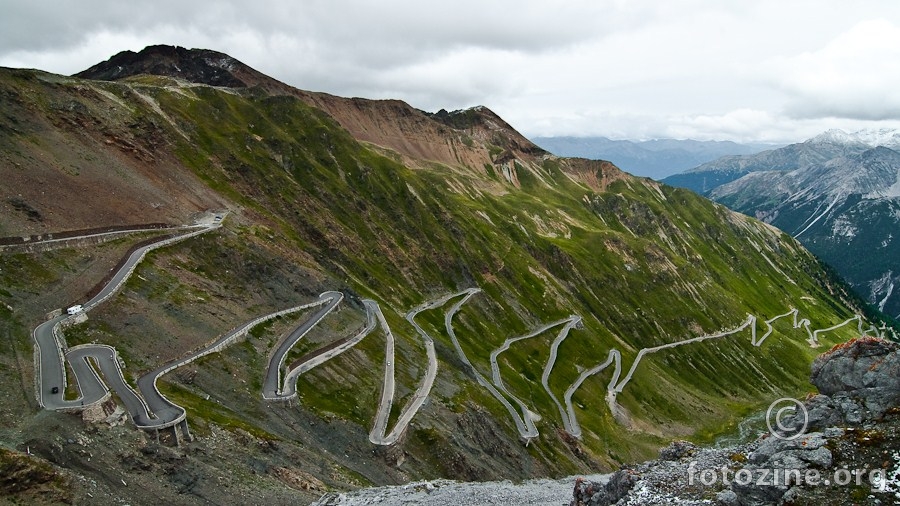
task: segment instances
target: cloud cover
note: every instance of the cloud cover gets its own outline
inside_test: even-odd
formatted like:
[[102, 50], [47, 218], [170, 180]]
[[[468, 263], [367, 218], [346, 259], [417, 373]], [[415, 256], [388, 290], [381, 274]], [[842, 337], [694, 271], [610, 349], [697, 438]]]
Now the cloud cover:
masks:
[[855, 2], [758, 0], [754, 2], [617, 0], [552, 2], [530, 0], [490, 2], [463, 0], [441, 6], [419, 1], [290, 0], [193, 2], [162, 0], [151, 2], [4, 0], [0, 23], [0, 66], [39, 68], [69, 75], [125, 49], [137, 51], [150, 44], [171, 44], [221, 50], [274, 77], [301, 88], [349, 96], [403, 99], [424, 110], [452, 109], [481, 104], [491, 107], [527, 135], [603, 135], [617, 138], [686, 137], [708, 139], [798, 141], [827, 129], [900, 125], [900, 2], [865, 0]]

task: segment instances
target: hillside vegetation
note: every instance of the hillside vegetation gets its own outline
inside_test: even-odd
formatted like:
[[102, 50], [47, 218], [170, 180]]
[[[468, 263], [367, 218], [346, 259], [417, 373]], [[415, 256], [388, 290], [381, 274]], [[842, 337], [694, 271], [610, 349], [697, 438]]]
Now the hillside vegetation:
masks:
[[[136, 75], [114, 82], [62, 77], [34, 71], [4, 69], [0, 71], [0, 159], [4, 196], [0, 233], [12, 236], [116, 224], [187, 221], [191, 214], [211, 208], [231, 211], [221, 230], [152, 252], [117, 295], [66, 334], [74, 342], [102, 341], [119, 349], [131, 378], [191, 351], [253, 317], [310, 300], [328, 288], [346, 292], [347, 301], [304, 340], [292, 358], [356, 331], [366, 321], [360, 297], [378, 301], [397, 339], [397, 392], [391, 424], [425, 373], [426, 355], [419, 336], [402, 316], [415, 306], [448, 293], [480, 288], [451, 321], [460, 345], [480, 376], [490, 377], [490, 354], [506, 340], [574, 314], [584, 319], [562, 344], [548, 384], [559, 400], [581, 372], [604, 362], [612, 349], [621, 351], [624, 376], [640, 350], [738, 327], [752, 314], [762, 321], [796, 308], [814, 330], [838, 325], [856, 314], [842, 289], [796, 241], [780, 231], [683, 190], [625, 174], [609, 163], [553, 157], [528, 143], [486, 108], [470, 110], [455, 120], [425, 116], [377, 117], [378, 122], [403, 125], [413, 120], [428, 125], [405, 152], [401, 143], [360, 142], [335, 119], [339, 114], [311, 106], [303, 94], [263, 87], [219, 88], [166, 76]], [[216, 498], [215, 476], [234, 472], [258, 491], [285, 481], [277, 466], [300, 468], [331, 488], [441, 476], [472, 480], [574, 474], [648, 457], [674, 437], [708, 438], [726, 431], [739, 417], [785, 395], [800, 395], [809, 389], [805, 374], [814, 355], [805, 331], [782, 319], [761, 347], [751, 345], [750, 331], [647, 354], [617, 399], [628, 420], [615, 420], [605, 400], [613, 368], [588, 379], [573, 396], [582, 439], [566, 435], [556, 405], [540, 383], [557, 329], [514, 344], [500, 358], [505, 386], [539, 416], [539, 438], [523, 444], [507, 411], [465, 367], [444, 327], [444, 312], [451, 304], [421, 313], [417, 320], [435, 339], [440, 369], [430, 397], [398, 444], [380, 448], [367, 441], [382, 385], [385, 339], [381, 331], [371, 333], [357, 347], [301, 377], [295, 404], [266, 404], [258, 389], [272, 344], [298, 320], [278, 320], [220, 354], [208, 356], [163, 378], [161, 390], [186, 408], [197, 438], [186, 455], [195, 479], [187, 493]], [[4, 444], [21, 445], [29, 438], [56, 440], [34, 400], [30, 331], [49, 310], [77, 301], [129, 245], [121, 241], [39, 253], [4, 253], [0, 256], [3, 396]], [[113, 457], [89, 468], [48, 450], [51, 460], [91, 477], [102, 473]], [[155, 460], [118, 440], [89, 451]], [[819, 336], [824, 347], [856, 335], [855, 323]], [[127, 480], [146, 484], [158, 498], [172, 493], [133, 470]], [[355, 110], [384, 111], [383, 104], [346, 101]], [[158, 460], [146, 470], [180, 484]], [[457, 155], [428, 157], [423, 147], [440, 145]], [[65, 415], [55, 414], [67, 432], [85, 430]]]

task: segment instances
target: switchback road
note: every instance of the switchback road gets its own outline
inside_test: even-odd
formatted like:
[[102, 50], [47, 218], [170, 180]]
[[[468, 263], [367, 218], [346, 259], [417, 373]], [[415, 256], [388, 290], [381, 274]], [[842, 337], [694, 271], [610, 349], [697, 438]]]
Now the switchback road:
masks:
[[307, 320], [303, 322], [279, 342], [268, 363], [263, 382], [263, 398], [269, 400], [278, 400], [290, 397], [283, 394], [281, 378], [281, 369], [287, 355], [291, 348], [342, 301], [343, 295], [339, 292], [332, 291], [323, 293], [319, 301], [326, 305]]
[[[364, 299], [367, 316], [366, 325], [352, 336], [340, 339], [295, 361], [281, 373], [289, 350], [343, 300], [340, 292], [324, 292], [317, 301], [262, 316], [224, 335], [206, 347], [144, 375], [137, 380], [139, 394], [125, 381], [116, 349], [105, 345], [82, 345], [67, 349], [59, 328], [77, 315], [60, 315], [34, 328], [37, 398], [42, 407], [52, 410], [77, 410], [108, 399], [111, 388], [122, 401], [137, 426], [146, 429], [157, 429], [172, 426], [185, 419], [185, 410], [165, 398], [156, 387], [158, 377], [198, 358], [221, 350], [243, 336], [254, 326], [274, 317], [318, 306], [324, 306], [278, 343], [265, 370], [262, 396], [269, 401], [296, 398], [296, 379], [302, 374], [352, 348], [380, 324], [386, 335], [385, 371], [380, 402], [369, 438], [373, 444], [392, 445], [398, 440], [429, 395], [436, 377], [438, 365], [433, 338], [415, 322], [418, 312], [441, 307], [453, 298], [463, 297], [445, 312], [445, 328], [461, 361], [478, 383], [485, 387], [509, 412], [521, 437], [527, 440], [537, 437], [535, 414], [506, 388], [500, 375], [498, 356], [516, 342], [533, 337], [556, 326], [565, 324], [551, 346], [541, 379], [542, 385], [559, 410], [565, 430], [577, 438], [582, 434], [572, 403], [572, 397], [586, 379], [614, 366], [605, 400], [615, 416], [619, 413], [616, 397], [628, 385], [644, 356], [663, 350], [732, 335], [751, 328], [751, 345], [758, 347], [773, 333], [773, 321], [793, 316], [793, 329], [804, 328], [810, 346], [818, 346], [818, 336], [857, 321], [860, 335], [879, 330], [873, 326], [864, 331], [864, 320], [858, 315], [831, 327], [812, 331], [809, 319], [800, 319], [798, 309], [764, 320], [767, 330], [762, 336], [757, 336], [757, 317], [751, 315], [735, 329], [639, 350], [627, 373], [620, 379], [623, 371], [621, 353], [613, 348], [604, 362], [584, 371], [566, 390], [561, 404], [549, 387], [549, 378], [557, 359], [558, 348], [573, 328], [580, 328], [582, 318], [575, 316], [542, 327], [527, 335], [508, 339], [490, 355], [493, 384], [487, 381], [466, 356], [452, 326], [452, 318], [472, 296], [480, 292], [479, 288], [471, 288], [424, 303], [409, 312], [405, 317], [423, 339], [428, 366], [421, 383], [401, 411], [394, 429], [386, 434], [395, 392], [395, 348], [394, 337], [377, 302]], [[211, 215], [205, 224], [173, 228], [186, 233], [165, 238], [136, 249], [95, 296], [83, 304], [83, 312], [87, 313], [112, 296], [126, 281], [147, 252], [218, 228], [224, 215]], [[65, 365], [71, 365], [77, 398], [66, 400], [67, 381]], [[521, 416], [507, 398], [511, 398], [521, 409]], [[92, 237], [86, 235], [66, 240]]]
[[395, 390], [394, 377], [395, 358], [394, 337], [378, 305], [371, 301], [377, 311], [378, 319], [385, 333], [386, 339], [385, 372], [381, 398], [377, 412], [374, 425], [369, 437], [370, 442], [381, 445], [392, 445], [398, 440], [429, 395], [435, 381], [438, 369], [437, 357], [433, 339], [415, 320], [416, 316], [423, 311], [440, 307], [453, 298], [471, 293], [472, 288], [461, 292], [447, 295], [424, 303], [409, 311], [406, 316], [406, 320], [410, 323], [422, 338], [428, 362], [425, 375], [422, 381], [401, 411], [393, 430], [386, 434], [388, 421], [393, 403]]
[[[525, 335], [506, 339], [503, 344], [492, 352], [489, 359], [492, 371], [492, 381], [495, 386], [518, 405], [522, 416], [518, 421], [517, 426], [521, 425], [529, 429], [533, 427], [536, 432], [534, 413], [526, 406], [524, 402], [509, 391], [502, 380], [498, 360], [499, 355], [508, 349], [513, 343], [535, 337], [557, 326], [566, 324], [554, 342], [551, 348], [551, 354], [545, 367], [545, 377], [549, 377], [549, 373], [556, 362], [558, 346], [575, 324], [582, 320], [577, 315], [572, 317], [545, 325]], [[559, 404], [546, 384], [545, 388], [553, 400]], [[542, 376], [542, 382], [546, 381]], [[516, 414], [514, 418], [520, 418]], [[565, 413], [563, 419], [565, 424]]]
[[[79, 397], [71, 401], [64, 398], [67, 385], [63, 340], [58, 335], [62, 324], [74, 316], [64, 314], [38, 325], [33, 332], [33, 337], [36, 347], [37, 400], [43, 408], [54, 410], [78, 408], [102, 401], [109, 395], [109, 391], [87, 362], [88, 357], [97, 363], [102, 371], [113, 373], [121, 379], [121, 373], [114, 353], [110, 354], [108, 347], [98, 346], [95, 351], [88, 347], [81, 347], [74, 357], [79, 366], [72, 365]], [[170, 238], [161, 239], [157, 242], [139, 248], [133, 252], [105, 286], [90, 300], [83, 304], [83, 312], [87, 313], [113, 295], [124, 283], [148, 251], [216, 229], [221, 225], [216, 224], [194, 227], [193, 231]], [[111, 380], [114, 386], [126, 385], [120, 394], [125, 397], [131, 397], [135, 393], [123, 382], [115, 378]], [[141, 412], [135, 412], [132, 416], [139, 416]]]
[[812, 331], [808, 319], [799, 319], [799, 311], [792, 307], [788, 312], [763, 321], [768, 329], [762, 336], [757, 336], [757, 316], [749, 315], [743, 323], [733, 329], [713, 334], [700, 336], [654, 347], [644, 348], [639, 351], [625, 377], [619, 380], [622, 370], [620, 351], [614, 349], [610, 351], [606, 361], [590, 369], [583, 371], [575, 381], [565, 390], [564, 399], [568, 420], [566, 431], [572, 436], [580, 438], [583, 433], [578, 423], [572, 403], [572, 396], [587, 378], [603, 371], [609, 366], [614, 364], [614, 371], [607, 387], [606, 401], [613, 415], [621, 414], [615, 398], [631, 380], [641, 361], [646, 355], [663, 350], [713, 339], [719, 339], [739, 333], [749, 328], [751, 332], [751, 344], [759, 348], [774, 330], [772, 323], [782, 318], [793, 316], [793, 329], [803, 328], [809, 336], [807, 342], [812, 348], [819, 345], [818, 338], [819, 334], [835, 330], [857, 320], [859, 335], [865, 335], [870, 332], [878, 333], [878, 329], [872, 326], [864, 331], [862, 318], [857, 315], [843, 322], [828, 328]]

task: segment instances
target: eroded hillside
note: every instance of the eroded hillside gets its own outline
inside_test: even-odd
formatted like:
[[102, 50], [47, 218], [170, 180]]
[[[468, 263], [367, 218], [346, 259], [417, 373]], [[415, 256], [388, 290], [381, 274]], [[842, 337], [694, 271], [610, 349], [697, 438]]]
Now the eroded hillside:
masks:
[[[6, 68], [0, 73], [3, 191], [2, 235], [13, 236], [116, 224], [187, 221], [192, 214], [212, 208], [231, 212], [220, 229], [151, 253], [116, 295], [65, 334], [70, 344], [95, 341], [116, 346], [132, 378], [191, 351], [256, 316], [309, 301], [325, 290], [342, 290], [347, 299], [303, 340], [287, 362], [355, 332], [366, 320], [362, 297], [377, 301], [396, 340], [396, 396], [388, 425], [392, 426], [424, 376], [428, 359], [421, 336], [403, 316], [424, 302], [471, 288], [479, 288], [448, 321], [445, 315], [458, 298], [418, 314], [417, 323], [433, 338], [438, 367], [433, 389], [398, 443], [385, 446], [369, 442], [384, 375], [386, 333], [380, 327], [344, 354], [299, 377], [297, 401], [273, 404], [261, 398], [261, 382], [272, 345], [298, 321], [279, 320], [250, 334], [246, 340], [161, 378], [160, 389], [185, 408], [198, 439], [180, 450], [161, 445], [133, 429], [81, 424], [68, 415], [41, 412], [34, 401], [31, 331], [48, 311], [79, 300], [139, 237], [32, 253], [6, 252], [0, 257], [5, 345], [3, 352], [5, 445], [36, 448], [42, 456], [90, 480], [123, 466], [124, 481], [145, 485], [151, 497], [222, 497], [215, 480], [231, 474], [258, 497], [283, 497], [289, 485], [314, 498], [319, 488], [391, 483], [436, 476], [474, 480], [559, 475], [606, 469], [650, 455], [673, 437], [707, 437], [782, 394], [798, 395], [808, 389], [805, 374], [816, 351], [808, 342], [813, 331], [849, 322], [856, 310], [846, 305], [840, 288], [790, 236], [684, 191], [629, 176], [608, 163], [556, 158], [540, 151], [485, 108], [430, 116], [401, 103], [334, 100], [332, 107], [268, 86], [220, 88], [167, 76], [137, 75], [110, 83]], [[575, 316], [581, 319], [561, 340], [559, 326], [516, 341], [495, 358], [508, 403], [523, 403], [539, 435], [524, 442], [511, 413], [478, 379], [492, 379], [492, 356], [505, 342]], [[575, 438], [564, 425], [563, 397], [580, 380], [571, 409], [583, 432]], [[825, 346], [858, 334], [855, 322], [815, 336]], [[794, 309], [800, 318], [775, 320], [763, 344], [752, 339], [748, 313], [762, 337], [766, 321]], [[86, 464], [71, 436], [87, 432], [98, 441], [89, 446], [96, 464]], [[128, 496], [113, 480], [103, 479], [97, 494]], [[582, 379], [583, 373], [604, 363], [616, 349], [621, 361]], [[669, 348], [660, 347], [719, 332], [720, 337]], [[179, 459], [190, 472], [174, 472], [173, 459]]]

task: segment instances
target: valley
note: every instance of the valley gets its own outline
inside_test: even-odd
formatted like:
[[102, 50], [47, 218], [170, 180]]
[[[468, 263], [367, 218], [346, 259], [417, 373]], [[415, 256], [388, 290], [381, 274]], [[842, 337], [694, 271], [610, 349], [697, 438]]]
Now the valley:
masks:
[[[345, 298], [340, 292], [324, 292], [317, 301], [260, 317], [226, 334], [201, 350], [144, 375], [137, 379], [138, 395], [127, 383], [114, 347], [106, 345], [79, 345], [67, 350], [61, 327], [75, 320], [85, 321], [89, 312], [114, 294], [125, 282], [148, 251], [219, 228], [224, 215], [218, 214], [212, 223], [197, 231], [162, 239], [139, 248], [131, 254], [103, 288], [76, 313], [58, 316], [36, 327], [33, 334], [37, 350], [35, 365], [38, 402], [46, 409], [65, 411], [82, 410], [110, 399], [110, 389], [103, 383], [102, 376], [126, 406], [135, 425], [142, 430], [160, 430], [180, 424], [185, 438], [191, 439], [184, 409], [165, 398], [155, 385], [160, 377], [199, 358], [233, 344], [252, 328], [268, 320], [319, 306], [323, 307], [284, 336], [271, 354], [264, 376], [262, 397], [271, 401], [286, 401], [297, 397], [296, 384], [300, 375], [348, 350], [380, 325], [387, 339], [382, 395], [369, 439], [373, 444], [388, 445], [396, 443], [430, 393], [438, 369], [433, 338], [414, 322], [418, 312], [441, 307], [454, 298], [463, 297], [445, 313], [445, 326], [459, 356], [479, 382], [508, 410], [522, 438], [527, 441], [539, 435], [534, 422], [541, 418], [504, 385], [497, 357], [517, 342], [532, 338], [561, 325], [562, 329], [550, 346], [550, 355], [542, 371], [541, 384], [558, 409], [564, 429], [576, 439], [582, 435], [572, 404], [572, 396], [586, 379], [601, 372], [614, 362], [615, 369], [607, 389], [607, 403], [612, 414], [623, 412], [616, 402], [645, 355], [676, 347], [730, 336], [751, 329], [751, 345], [758, 347], [775, 331], [772, 322], [793, 315], [793, 328], [806, 330], [810, 347], [819, 347], [818, 334], [833, 331], [856, 321], [858, 334], [896, 338], [896, 333], [888, 327], [863, 329], [863, 318], [859, 315], [825, 329], [811, 330], [809, 319], [798, 320], [797, 308], [764, 321], [767, 332], [757, 338], [757, 316], [750, 315], [741, 326], [725, 332], [697, 337], [639, 350], [627, 374], [622, 379], [621, 351], [610, 349], [607, 361], [581, 374], [565, 391], [565, 410], [547, 383], [558, 356], [558, 349], [573, 328], [583, 328], [582, 318], [577, 316], [545, 325], [525, 335], [508, 339], [490, 354], [491, 383], [487, 382], [466, 356], [452, 328], [452, 317], [470, 297], [479, 293], [479, 289], [470, 289], [424, 303], [407, 313], [406, 320], [417, 329], [426, 344], [429, 366], [420, 386], [400, 414], [393, 430], [385, 435], [394, 397], [394, 339], [389, 325], [376, 301], [364, 300], [368, 323], [353, 338], [340, 339], [284, 367], [285, 359], [289, 351]], [[68, 400], [64, 398], [67, 382], [63, 357], [71, 368], [79, 398]], [[57, 240], [50, 239], [32, 244], [43, 245]], [[509, 400], [519, 405], [521, 417]]]
[[[777, 397], [807, 392], [807, 370], [817, 352], [855, 336], [890, 331], [860, 307], [841, 283], [788, 234], [691, 193], [623, 172], [608, 162], [556, 157], [536, 147], [486, 107], [429, 115], [400, 102], [342, 98], [290, 88], [224, 55], [184, 51], [173, 67], [160, 50], [129, 55], [113, 81], [0, 68], [3, 116], [0, 156], [6, 195], [0, 230], [7, 237], [54, 236], [66, 230], [134, 226], [135, 222], [186, 223], [214, 208], [219, 218], [119, 269], [135, 245], [160, 235], [148, 230], [0, 252], [0, 386], [0, 443], [33, 454], [77, 482], [71, 487], [77, 500], [134, 501], [139, 486], [145, 502], [275, 502], [315, 500], [325, 492], [438, 478], [485, 481], [599, 473], [651, 456], [675, 437], [710, 441]], [[106, 287], [104, 303], [88, 302], [89, 319], [61, 329], [75, 370], [68, 372], [45, 314], [82, 298], [100, 283]], [[98, 403], [72, 414], [43, 408], [35, 399], [34, 378], [42, 378], [38, 391], [69, 405], [80, 396]], [[125, 419], [142, 412], [147, 404], [147, 428], [189, 421], [190, 428], [142, 432]], [[226, 81], [204, 82], [212, 66], [231, 75]], [[113, 392], [94, 379], [93, 365], [100, 367]], [[161, 58], [164, 64], [149, 75], [146, 62]], [[127, 391], [142, 393], [135, 405]]]
[[788, 232], [835, 269], [873, 309], [895, 319], [900, 315], [900, 301], [892, 289], [897, 281], [896, 246], [893, 239], [899, 224], [900, 208], [900, 156], [897, 152], [900, 136], [895, 130], [883, 129], [849, 133], [838, 130], [828, 131], [802, 142], [752, 155], [725, 157], [665, 179], [667, 183], [692, 189], [732, 208], [772, 224]]

